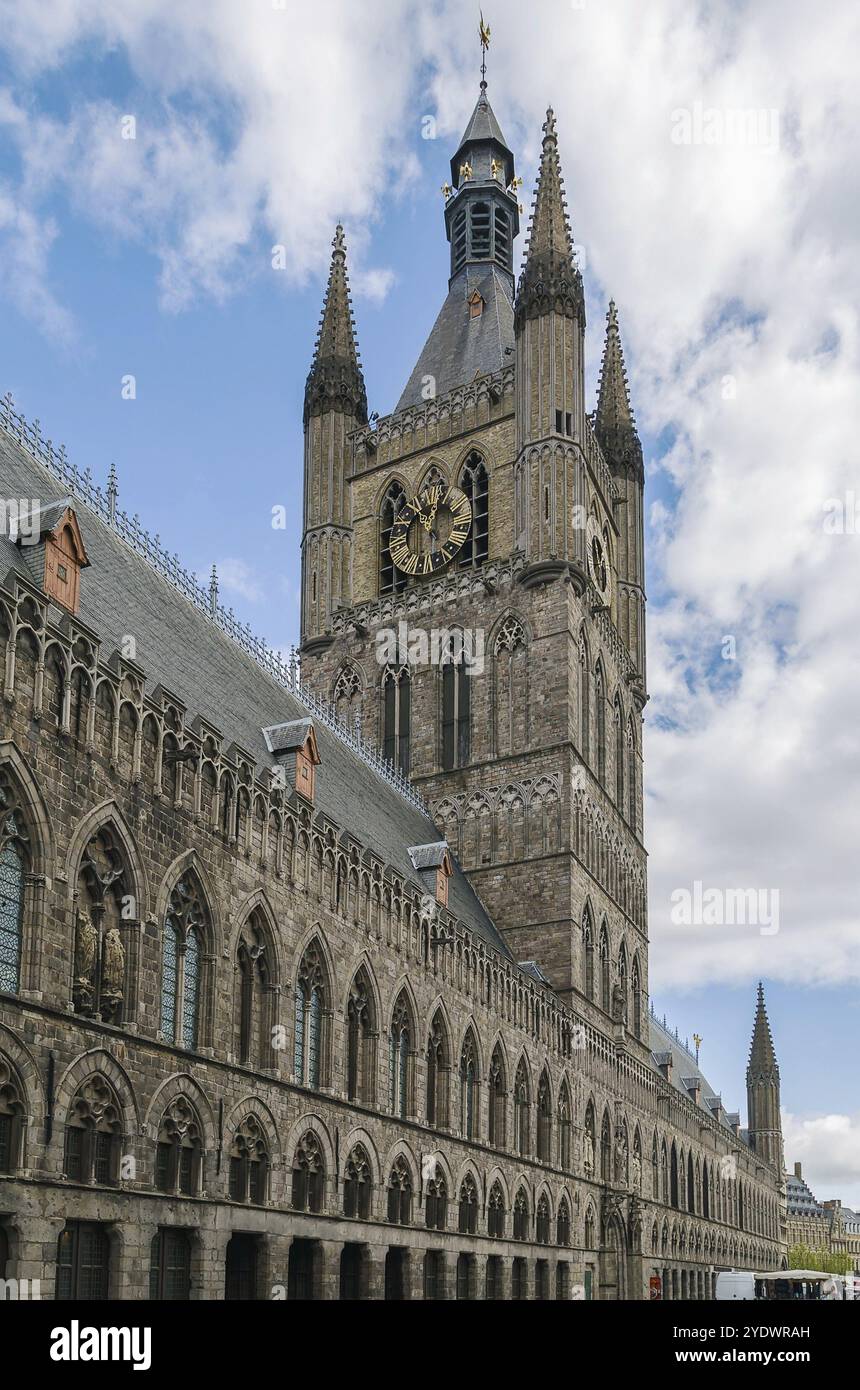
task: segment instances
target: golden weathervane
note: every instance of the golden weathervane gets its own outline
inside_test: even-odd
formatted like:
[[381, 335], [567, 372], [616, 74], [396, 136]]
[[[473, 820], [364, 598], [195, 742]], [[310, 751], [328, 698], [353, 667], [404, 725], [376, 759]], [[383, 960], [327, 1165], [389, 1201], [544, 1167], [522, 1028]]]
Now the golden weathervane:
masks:
[[486, 54], [490, 43], [491, 31], [489, 25], [485, 23], [482, 12], [479, 11], [480, 16], [479, 27], [479, 35], [482, 52], [482, 63], [481, 67], [482, 87], [486, 87]]

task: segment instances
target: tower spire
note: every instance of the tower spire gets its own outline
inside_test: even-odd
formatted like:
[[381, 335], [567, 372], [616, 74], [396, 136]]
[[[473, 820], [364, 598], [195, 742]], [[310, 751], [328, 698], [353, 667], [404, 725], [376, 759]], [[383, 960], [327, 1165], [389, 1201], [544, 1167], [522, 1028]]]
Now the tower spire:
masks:
[[543, 128], [543, 145], [530, 222], [527, 246], [517, 294], [517, 320], [545, 312], [548, 303], [555, 302], [556, 307], [572, 314], [580, 314], [584, 326], [584, 299], [581, 273], [575, 263], [571, 230], [567, 210], [559, 157], [554, 110], [549, 106]]
[[775, 1070], [778, 1077], [778, 1067], [764, 996], [763, 986], [760, 980], [758, 985], [756, 1014], [750, 1050], [749, 1069], [755, 1072], [763, 1072]]
[[312, 363], [305, 389], [305, 422], [311, 414], [334, 408], [355, 416], [359, 423], [367, 422], [367, 403], [365, 386], [359, 358], [346, 262], [346, 248], [343, 227], [338, 223], [332, 243], [332, 256], [328, 281]]
[[780, 1110], [780, 1076], [766, 1008], [762, 983], [758, 983], [756, 1011], [747, 1072], [748, 1125], [750, 1146], [760, 1157], [774, 1165], [781, 1174], [783, 1166], [783, 1146]]
[[642, 452], [631, 402], [615, 301], [610, 301], [607, 314], [607, 323], [600, 379], [595, 425], [597, 436], [606, 457], [614, 463], [632, 462], [642, 469]]

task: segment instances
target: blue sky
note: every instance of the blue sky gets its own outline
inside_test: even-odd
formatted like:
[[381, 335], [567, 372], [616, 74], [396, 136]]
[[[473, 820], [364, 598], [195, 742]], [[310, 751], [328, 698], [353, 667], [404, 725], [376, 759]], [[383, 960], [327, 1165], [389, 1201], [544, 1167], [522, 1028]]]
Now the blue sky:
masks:
[[[489, 93], [531, 198], [544, 106], [555, 104], [575, 239], [585, 245], [590, 392], [595, 388], [606, 299], [615, 296], [648, 464], [650, 701], [646, 716], [647, 841], [651, 857], [652, 999], [684, 1035], [703, 1034], [702, 1065], [730, 1108], [745, 1110], [744, 1076], [758, 977], [764, 978], [791, 1126], [786, 1159], [801, 1158], [818, 1194], [860, 1202], [860, 1127], [853, 1040], [857, 1035], [856, 812], [836, 816], [842, 791], [860, 763], [850, 696], [858, 666], [848, 594], [857, 592], [857, 546], [825, 551], [813, 525], [822, 499], [853, 483], [857, 274], [838, 143], [856, 99], [823, 44], [813, 46], [803, 76], [781, 70], [779, 44], [797, 43], [805, 18], [800, 3], [727, 9], [716, 46], [713, 20], [673, 1], [581, 13], [539, 3], [534, 12], [536, 59], [523, 69], [517, 6], [501, 0], [494, 12]], [[122, 504], [203, 577], [217, 561], [224, 601], [276, 648], [297, 641], [303, 389], [313, 347], [335, 221], [344, 220], [370, 408], [385, 414], [395, 403], [444, 296], [449, 263], [439, 188], [477, 92], [474, 34], [452, 2], [417, 7], [389, 0], [361, 24], [329, 1], [274, 32], [269, 5], [252, 4], [240, 29], [229, 5], [190, 5], [178, 16], [161, 0], [147, 0], [120, 17], [105, 3], [73, 18], [60, 6], [3, 5], [9, 48], [0, 63], [0, 389], [100, 481], [115, 462]], [[674, 150], [666, 134], [667, 112], [695, 100], [779, 108], [794, 135], [778, 152]], [[671, 889], [695, 881], [780, 887], [784, 921], [778, 936], [674, 929], [667, 914]], [[831, 56], [856, 44], [856, 27], [836, 5], [826, 37]], [[723, 634], [737, 635], [740, 660], [730, 668], [718, 656]], [[118, 122], [132, 112], [138, 140], [122, 143]], [[270, 268], [275, 243], [288, 246], [287, 271]], [[286, 531], [269, 526], [273, 505], [287, 505]], [[421, 138], [425, 114], [438, 118], [437, 139]], [[325, 89], [303, 47], [333, 76]], [[120, 394], [127, 373], [136, 377], [136, 399]], [[808, 429], [820, 447], [800, 453]]]

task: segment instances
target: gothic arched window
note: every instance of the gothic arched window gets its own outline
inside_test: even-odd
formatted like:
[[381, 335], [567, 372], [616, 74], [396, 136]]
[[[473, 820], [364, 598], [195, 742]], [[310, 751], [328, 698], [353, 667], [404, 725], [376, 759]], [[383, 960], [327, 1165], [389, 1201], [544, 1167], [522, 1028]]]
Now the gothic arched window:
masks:
[[347, 1091], [349, 1099], [372, 1103], [374, 1088], [374, 1038], [375, 1030], [372, 997], [365, 973], [360, 971], [352, 984], [347, 1009]]
[[613, 714], [614, 722], [615, 746], [616, 802], [619, 812], [624, 816], [625, 808], [625, 800], [624, 796], [625, 786], [625, 729], [622, 709], [618, 697], [616, 697]]
[[559, 1204], [556, 1227], [556, 1243], [560, 1246], [569, 1246], [571, 1229], [570, 1210], [567, 1199], [563, 1197]]
[[582, 633], [579, 644], [579, 671], [580, 693], [579, 727], [580, 741], [580, 752], [583, 759], [587, 764], [590, 754], [590, 671], [588, 646]]
[[236, 953], [236, 1054], [241, 1063], [263, 1067], [270, 1065], [271, 1027], [269, 1008], [271, 1000], [269, 962], [266, 937], [260, 920], [253, 914], [241, 932]]
[[370, 1218], [372, 1189], [369, 1159], [363, 1146], [359, 1144], [351, 1152], [347, 1161], [344, 1184], [344, 1214], [348, 1217], [356, 1217], [363, 1220]]
[[425, 1200], [425, 1222], [427, 1229], [444, 1230], [447, 1222], [447, 1187], [444, 1175], [441, 1168], [437, 1166], [433, 1175], [428, 1182]]
[[452, 634], [442, 659], [441, 677], [442, 681], [442, 712], [441, 725], [442, 747], [442, 765], [445, 770], [464, 767], [468, 764], [470, 755], [470, 670], [465, 661], [462, 633]]
[[25, 1114], [21, 1096], [21, 1091], [17, 1078], [10, 1064], [0, 1055], [0, 1174], [13, 1174], [19, 1166]]
[[489, 203], [481, 202], [472, 202], [470, 209], [471, 255], [473, 259], [487, 259], [490, 254], [491, 226], [491, 216]]
[[326, 985], [321, 954], [315, 942], [305, 950], [299, 969], [295, 999], [294, 1052], [294, 1072], [296, 1081], [317, 1090], [322, 1083], [323, 1067], [323, 1029], [326, 1000]]
[[25, 818], [16, 796], [11, 778], [2, 770], [0, 774], [0, 992], [15, 993], [19, 991], [27, 875], [30, 865], [30, 842], [25, 826]]
[[632, 714], [628, 720], [627, 743], [628, 770], [627, 777], [628, 819], [633, 830], [637, 831], [637, 767], [635, 727]]
[[427, 1066], [426, 1081], [426, 1118], [429, 1125], [444, 1126], [448, 1123], [447, 1088], [449, 1069], [449, 1055], [447, 1033], [442, 1015], [437, 1013], [431, 1025], [426, 1057]]
[[562, 1087], [558, 1108], [558, 1134], [559, 1166], [568, 1172], [571, 1167], [571, 1103], [566, 1081]]
[[529, 1233], [529, 1212], [528, 1201], [525, 1189], [519, 1188], [514, 1201], [513, 1216], [513, 1239], [518, 1240], [527, 1240]]
[[489, 527], [488, 506], [488, 475], [481, 455], [474, 451], [468, 457], [461, 473], [460, 486], [470, 501], [472, 512], [472, 525], [460, 553], [460, 565], [480, 565], [487, 559]]
[[397, 671], [388, 666], [382, 678], [383, 730], [383, 756], [407, 776], [409, 772], [410, 760], [411, 689], [410, 672], [404, 665]]
[[504, 208], [496, 206], [494, 212], [494, 259], [505, 268], [510, 271], [512, 267], [511, 262], [511, 245], [510, 218], [508, 213]]
[[352, 731], [356, 720], [361, 715], [361, 701], [362, 687], [359, 673], [354, 666], [344, 666], [338, 674], [333, 688], [332, 701], [337, 716], [344, 725]]
[[64, 1175], [72, 1181], [113, 1185], [118, 1181], [121, 1140], [120, 1108], [112, 1088], [100, 1074], [93, 1076], [80, 1087], [72, 1103], [66, 1125], [64, 1157]]
[[594, 995], [594, 931], [590, 909], [587, 904], [583, 913], [582, 927], [583, 955], [583, 992], [587, 998], [593, 999]]
[[292, 1205], [294, 1209], [315, 1213], [319, 1213], [323, 1207], [324, 1173], [323, 1158], [319, 1142], [313, 1132], [308, 1131], [299, 1143], [294, 1156], [292, 1170]]
[[540, 1244], [548, 1244], [550, 1237], [550, 1213], [549, 1204], [546, 1194], [541, 1194], [537, 1204], [536, 1213], [536, 1241]]
[[461, 1053], [460, 1066], [461, 1098], [461, 1132], [463, 1136], [470, 1139], [475, 1137], [477, 1129], [477, 1061], [474, 1035], [470, 1032], [465, 1039]]
[[504, 622], [495, 639], [494, 652], [496, 735], [495, 750], [500, 755], [511, 754], [525, 747], [528, 739], [527, 678], [527, 654], [524, 629], [518, 619], [510, 615]]
[[193, 1050], [198, 1041], [200, 1002], [201, 950], [207, 917], [204, 901], [193, 875], [185, 874], [171, 891], [162, 937], [161, 1031], [168, 1042]]
[[595, 669], [595, 701], [597, 776], [601, 784], [605, 786], [606, 780], [606, 711], [605, 682], [601, 665], [599, 661]]
[[405, 587], [407, 578], [405, 574], [396, 568], [390, 555], [390, 540], [393, 524], [406, 499], [404, 488], [394, 480], [389, 487], [383, 501], [380, 520], [380, 575], [379, 584], [380, 594], [401, 592]]
[[606, 1013], [610, 1013], [611, 1001], [610, 959], [608, 935], [605, 922], [601, 929], [599, 948], [600, 964], [600, 1001], [601, 1007]]
[[530, 1100], [527, 1073], [524, 1060], [521, 1060], [517, 1070], [514, 1088], [514, 1135], [516, 1151], [521, 1155], [527, 1155], [529, 1151], [530, 1136], [529, 1116]]
[[130, 899], [130, 885], [124, 859], [112, 828], [104, 825], [89, 841], [82, 857], [79, 875], [79, 906], [77, 911], [73, 993], [74, 1008], [77, 1013], [118, 1024], [129, 1012], [126, 942], [123, 931], [123, 903]]
[[634, 957], [631, 978], [632, 1008], [632, 1025], [634, 1036], [641, 1037], [642, 1020], [641, 977], [638, 955]]
[[0, 852], [0, 990], [10, 993], [17, 993], [19, 987], [21, 954], [23, 930], [24, 890], [24, 868], [21, 850], [14, 841], [7, 841]]
[[551, 1100], [549, 1080], [547, 1073], [543, 1072], [540, 1079], [538, 1089], [537, 1148], [537, 1157], [544, 1161], [551, 1161]]
[[504, 1061], [501, 1049], [497, 1044], [492, 1055], [489, 1075], [488, 1138], [490, 1143], [498, 1147], [503, 1147], [505, 1143], [505, 1127], [506, 1087]]
[[156, 1151], [155, 1185], [160, 1191], [191, 1196], [198, 1195], [200, 1184], [202, 1145], [201, 1127], [195, 1109], [183, 1096], [173, 1100], [165, 1112], [160, 1125]]
[[458, 1229], [459, 1234], [475, 1234], [477, 1230], [478, 1196], [475, 1181], [471, 1174], [467, 1174], [461, 1185], [459, 1196]]
[[601, 1162], [601, 1179], [606, 1182], [612, 1180], [612, 1144], [611, 1127], [608, 1112], [605, 1110], [601, 1130], [600, 1152]]
[[502, 1238], [505, 1232], [505, 1212], [504, 1195], [500, 1183], [496, 1180], [491, 1189], [488, 1204], [488, 1233], [491, 1237]]
[[257, 1205], [264, 1205], [267, 1199], [269, 1160], [268, 1148], [263, 1127], [254, 1115], [248, 1115], [235, 1134], [230, 1156], [229, 1177], [229, 1195], [232, 1200]]
[[388, 1221], [394, 1224], [409, 1225], [412, 1219], [412, 1181], [407, 1161], [400, 1156], [395, 1162], [390, 1174], [388, 1186], [387, 1215]]
[[406, 1118], [409, 1110], [409, 1062], [411, 1050], [411, 1031], [409, 1014], [405, 998], [401, 995], [394, 1010], [389, 1038], [389, 1107], [392, 1113], [401, 1118]]

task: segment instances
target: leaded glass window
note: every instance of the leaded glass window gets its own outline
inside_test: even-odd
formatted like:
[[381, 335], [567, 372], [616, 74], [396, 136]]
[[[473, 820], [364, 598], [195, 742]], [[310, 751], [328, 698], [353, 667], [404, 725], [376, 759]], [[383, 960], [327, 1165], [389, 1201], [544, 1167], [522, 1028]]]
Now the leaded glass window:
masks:
[[198, 992], [199, 978], [199, 949], [197, 933], [194, 928], [190, 928], [186, 940], [184, 989], [183, 987], [183, 1044], [189, 1050], [196, 1048]]
[[7, 844], [0, 854], [0, 990], [15, 994], [19, 987], [20, 960], [22, 937], [24, 886], [24, 872], [19, 852], [13, 844]]
[[305, 952], [300, 965], [295, 997], [294, 1064], [296, 1081], [318, 1090], [323, 1080], [324, 1016], [326, 989], [321, 956], [316, 944], [312, 944]]
[[168, 920], [163, 935], [162, 964], [161, 1030], [169, 1041], [173, 1041], [175, 1035], [178, 968], [177, 932]]

